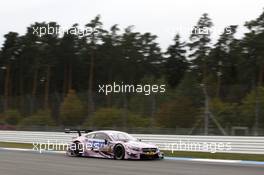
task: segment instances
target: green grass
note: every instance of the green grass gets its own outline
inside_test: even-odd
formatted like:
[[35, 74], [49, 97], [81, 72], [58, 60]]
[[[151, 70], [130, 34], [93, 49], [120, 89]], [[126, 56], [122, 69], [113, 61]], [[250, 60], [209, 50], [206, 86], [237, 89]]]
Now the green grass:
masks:
[[[163, 151], [165, 154], [165, 156], [172, 157], [179, 157], [198, 158], [202, 158], [217, 159], [221, 159], [240, 160], [247, 160], [260, 161], [264, 161], [264, 155], [249, 154], [245, 154], [227, 153], [213, 153], [195, 152], [176, 151], [173, 152], [173, 153], [170, 151]], [[24, 143], [20, 143], [4, 142], [0, 142], [0, 147], [11, 148], [17, 148], [32, 149], [33, 147], [33, 145], [32, 144]]]
[[17, 148], [32, 149], [33, 147], [33, 145], [28, 143], [20, 143], [6, 142], [0, 142], [0, 147], [9, 148]]

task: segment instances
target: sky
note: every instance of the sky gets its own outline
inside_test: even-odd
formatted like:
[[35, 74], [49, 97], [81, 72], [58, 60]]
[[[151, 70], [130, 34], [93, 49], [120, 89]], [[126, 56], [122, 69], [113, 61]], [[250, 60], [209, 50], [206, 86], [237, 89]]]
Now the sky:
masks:
[[21, 35], [25, 34], [27, 27], [34, 22], [55, 21], [59, 23], [63, 28], [67, 28], [77, 23], [82, 27], [97, 15], [101, 15], [104, 28], [109, 29], [112, 25], [117, 24], [123, 29], [130, 25], [135, 25], [134, 31], [143, 32], [150, 32], [158, 36], [157, 41], [164, 50], [170, 44], [172, 44], [172, 40], [177, 32], [182, 36], [183, 41], [187, 41], [190, 33], [190, 28], [195, 25], [200, 17], [204, 13], [208, 13], [214, 24], [212, 38], [214, 43], [227, 25], [239, 25], [237, 37], [242, 37], [245, 30], [243, 26], [245, 22], [257, 18], [262, 12], [264, 8], [264, 0], [23, 0], [0, 0], [0, 19], [1, 23], [0, 30], [0, 46], [4, 41], [4, 35], [10, 31], [18, 32]]

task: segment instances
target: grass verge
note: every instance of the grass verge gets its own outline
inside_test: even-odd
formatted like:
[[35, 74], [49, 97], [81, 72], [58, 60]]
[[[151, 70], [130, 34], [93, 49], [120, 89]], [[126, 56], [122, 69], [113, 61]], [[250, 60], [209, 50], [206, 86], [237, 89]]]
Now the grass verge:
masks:
[[7, 148], [19, 148], [28, 149], [32, 149], [33, 147], [33, 145], [28, 143], [20, 143], [6, 142], [0, 142], [0, 147]]
[[[173, 152], [173, 153], [170, 151], [163, 151], [165, 155], [165, 156], [172, 157], [177, 157], [196, 158], [200, 158], [217, 159], [221, 159], [240, 160], [245, 160], [260, 161], [264, 161], [264, 155], [250, 154], [246, 154], [228, 153], [213, 153], [195, 152], [176, 151]], [[11, 148], [17, 148], [32, 149], [33, 147], [33, 145], [28, 143], [20, 143], [4, 142], [0, 142], [0, 147]]]

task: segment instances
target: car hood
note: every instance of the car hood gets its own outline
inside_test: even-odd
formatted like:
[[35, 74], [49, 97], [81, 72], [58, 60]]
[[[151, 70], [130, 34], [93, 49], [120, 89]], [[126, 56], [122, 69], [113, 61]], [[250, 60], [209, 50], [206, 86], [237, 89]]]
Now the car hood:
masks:
[[127, 147], [128, 146], [131, 146], [139, 148], [156, 148], [158, 147], [154, 145], [154, 144], [142, 142], [140, 141], [129, 141], [125, 143]]

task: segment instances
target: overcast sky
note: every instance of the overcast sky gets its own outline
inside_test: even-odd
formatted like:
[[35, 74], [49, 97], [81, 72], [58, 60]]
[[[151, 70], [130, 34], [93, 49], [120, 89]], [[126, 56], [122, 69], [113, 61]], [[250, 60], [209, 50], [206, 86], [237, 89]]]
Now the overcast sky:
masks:
[[181, 34], [183, 39], [187, 41], [189, 34], [189, 28], [194, 25], [202, 14], [207, 12], [212, 19], [214, 24], [213, 40], [216, 40], [219, 34], [226, 26], [235, 24], [240, 25], [238, 37], [241, 37], [244, 31], [242, 27], [245, 22], [256, 18], [262, 13], [264, 6], [264, 0], [23, 0], [0, 0], [0, 19], [1, 23], [0, 32], [0, 46], [3, 42], [3, 35], [10, 31], [14, 31], [24, 35], [27, 26], [35, 22], [52, 21], [56, 21], [64, 28], [70, 27], [73, 23], [79, 23], [81, 26], [87, 23], [98, 14], [102, 15], [102, 20], [106, 29], [115, 24], [119, 24], [121, 28], [131, 25], [135, 25], [135, 31], [146, 32], [150, 32], [159, 36], [158, 41], [163, 48], [165, 48], [172, 43], [172, 39], [177, 32]]

